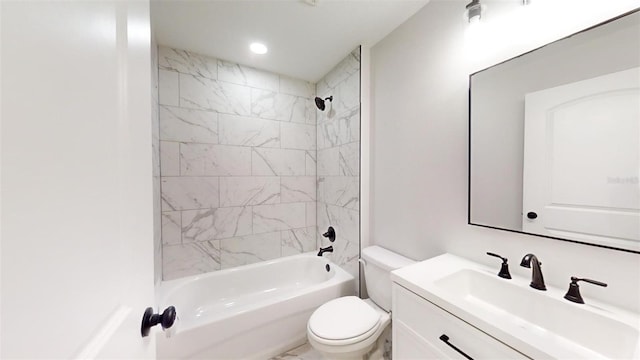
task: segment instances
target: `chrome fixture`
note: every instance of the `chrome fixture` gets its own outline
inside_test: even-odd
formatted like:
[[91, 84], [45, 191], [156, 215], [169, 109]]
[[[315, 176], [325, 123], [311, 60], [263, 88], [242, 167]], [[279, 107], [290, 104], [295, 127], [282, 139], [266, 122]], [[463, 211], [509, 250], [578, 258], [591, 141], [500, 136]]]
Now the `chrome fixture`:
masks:
[[315, 97], [315, 103], [318, 109], [322, 111], [324, 111], [326, 107], [325, 102], [327, 100], [330, 102], [332, 102], [333, 98], [333, 96], [329, 96], [323, 100], [323, 99], [319, 97]]
[[580, 293], [579, 286], [577, 283], [578, 281], [582, 281], [604, 287], [609, 286], [605, 283], [585, 278], [578, 278], [572, 276], [570, 285], [568, 290], [564, 298], [570, 301], [575, 302], [580, 304], [584, 304], [584, 301]]
[[481, 4], [479, 0], [473, 0], [468, 4], [466, 5], [465, 16], [469, 23], [476, 23], [480, 21], [483, 12], [486, 7]]
[[503, 261], [501, 267], [500, 272], [499, 270], [498, 276], [506, 279], [510, 279], [512, 278], [509, 271], [507, 261], [508, 263], [508, 259], [497, 254], [490, 252], [486, 252], [487, 255], [499, 258]]
[[329, 246], [325, 248], [320, 248], [318, 253], [317, 256], [321, 256], [326, 252], [333, 252], [333, 247], [331, 246]]
[[541, 264], [537, 258], [534, 254], [528, 254], [523, 257], [520, 266], [528, 268], [532, 268], [532, 280], [530, 284], [531, 287], [540, 290], [546, 290], [546, 288], [540, 266]]

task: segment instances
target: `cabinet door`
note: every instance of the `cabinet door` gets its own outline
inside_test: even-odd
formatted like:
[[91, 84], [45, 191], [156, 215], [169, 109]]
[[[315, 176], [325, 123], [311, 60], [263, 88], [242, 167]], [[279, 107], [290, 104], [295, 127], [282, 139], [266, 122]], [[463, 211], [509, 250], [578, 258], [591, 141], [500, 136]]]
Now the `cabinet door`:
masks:
[[[405, 326], [417, 336], [421, 338], [442, 354], [437, 358], [444, 359], [465, 359], [463, 353], [475, 360], [486, 359], [529, 359], [526, 356], [483, 332], [466, 322], [449, 313], [401, 286], [394, 284], [393, 289], [392, 311], [394, 324], [393, 328], [395, 332], [397, 325]], [[419, 351], [406, 349], [402, 339], [393, 345], [400, 355], [406, 351]], [[417, 359], [429, 358], [434, 349], [427, 353], [416, 355], [412, 358]], [[450, 340], [448, 344], [440, 338], [444, 335]]]
[[408, 327], [400, 321], [394, 321], [393, 328], [393, 337], [392, 358], [396, 360], [432, 359], [447, 359], [449, 357], [432, 345], [424, 340]]

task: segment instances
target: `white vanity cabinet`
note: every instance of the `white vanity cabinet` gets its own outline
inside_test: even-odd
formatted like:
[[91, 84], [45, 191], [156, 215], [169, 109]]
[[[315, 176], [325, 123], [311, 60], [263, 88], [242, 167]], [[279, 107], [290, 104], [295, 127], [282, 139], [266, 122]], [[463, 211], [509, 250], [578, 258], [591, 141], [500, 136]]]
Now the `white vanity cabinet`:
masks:
[[[530, 359], [524, 355], [467, 323], [416, 294], [395, 283], [394, 282], [392, 295], [393, 333], [393, 360], [426, 359], [506, 359]], [[458, 348], [457, 351], [440, 338], [443, 336], [448, 338], [448, 343]]]

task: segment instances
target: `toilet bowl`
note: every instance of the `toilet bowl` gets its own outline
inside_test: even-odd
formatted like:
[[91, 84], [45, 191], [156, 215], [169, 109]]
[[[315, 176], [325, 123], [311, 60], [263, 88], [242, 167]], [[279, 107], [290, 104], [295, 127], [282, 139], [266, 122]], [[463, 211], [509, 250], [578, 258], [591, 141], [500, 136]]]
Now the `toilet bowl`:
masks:
[[332, 300], [324, 304], [315, 311], [308, 322], [307, 329], [309, 344], [327, 358], [340, 359], [355, 359], [360, 358], [369, 352], [374, 346], [378, 338], [391, 322], [391, 318], [389, 314], [374, 303], [369, 299], [363, 300], [355, 296], [348, 296]]
[[364, 265], [365, 279], [370, 298], [364, 300], [354, 296], [347, 296], [334, 299], [327, 302], [314, 311], [307, 324], [307, 335], [310, 345], [323, 355], [325, 359], [360, 359], [374, 348], [380, 336], [391, 322], [390, 310], [391, 306], [391, 290], [390, 271], [416, 262], [378, 246], [372, 246], [362, 250], [362, 261]]

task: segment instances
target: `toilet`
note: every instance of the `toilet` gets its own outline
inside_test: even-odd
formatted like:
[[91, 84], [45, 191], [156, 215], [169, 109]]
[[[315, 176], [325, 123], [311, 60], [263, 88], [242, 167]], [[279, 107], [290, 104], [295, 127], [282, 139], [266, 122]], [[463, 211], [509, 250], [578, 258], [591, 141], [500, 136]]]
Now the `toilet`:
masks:
[[391, 288], [390, 271], [415, 263], [414, 261], [378, 246], [372, 246], [363, 249], [361, 262], [364, 262], [364, 273], [369, 299], [361, 299], [356, 296], [347, 296], [334, 299], [327, 302], [314, 311], [307, 324], [307, 335], [310, 345], [319, 352], [327, 359], [359, 359], [372, 350], [378, 339], [391, 322]]

